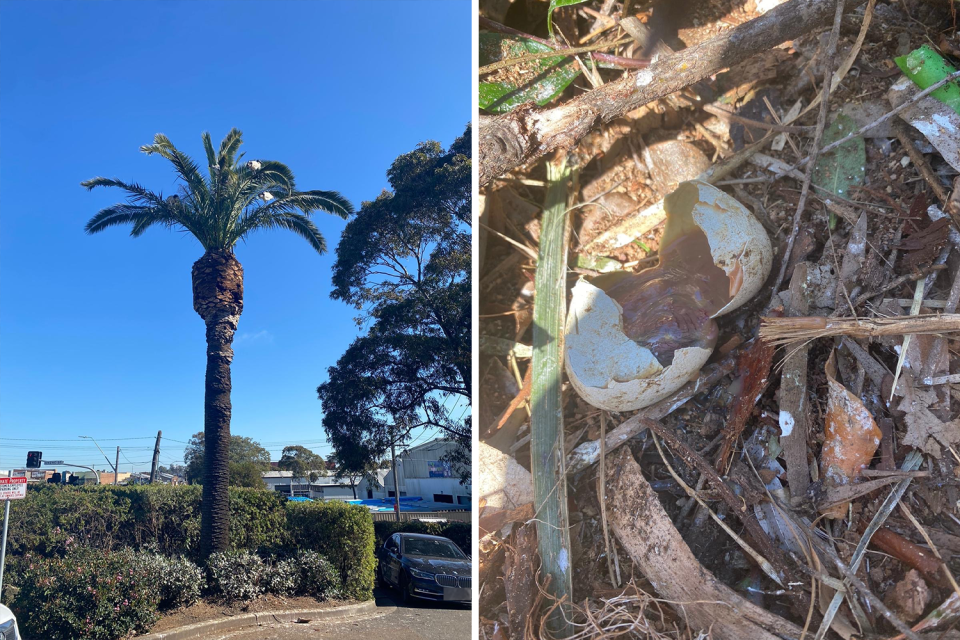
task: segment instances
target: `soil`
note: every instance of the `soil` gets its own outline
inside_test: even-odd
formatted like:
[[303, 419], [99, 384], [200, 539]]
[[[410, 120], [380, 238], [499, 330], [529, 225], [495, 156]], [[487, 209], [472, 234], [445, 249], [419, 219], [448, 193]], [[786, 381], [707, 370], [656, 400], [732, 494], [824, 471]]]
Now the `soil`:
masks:
[[251, 613], [305, 609], [323, 609], [350, 604], [350, 601], [319, 601], [312, 597], [302, 596], [285, 598], [273, 595], [267, 595], [245, 603], [224, 604], [209, 600], [202, 600], [188, 607], [177, 610], [164, 616], [147, 633], [158, 633], [178, 628], [183, 626]]

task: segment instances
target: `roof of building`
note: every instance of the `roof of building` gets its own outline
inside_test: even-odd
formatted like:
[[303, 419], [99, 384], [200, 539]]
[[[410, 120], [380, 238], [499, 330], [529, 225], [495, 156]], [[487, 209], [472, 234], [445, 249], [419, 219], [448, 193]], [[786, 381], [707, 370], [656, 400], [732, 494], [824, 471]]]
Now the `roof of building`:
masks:
[[[316, 481], [308, 483], [312, 485], [329, 486], [351, 486], [350, 481], [346, 478], [338, 479], [332, 474], [318, 477]], [[300, 479], [302, 478], [294, 478], [293, 472], [289, 471], [277, 471], [264, 472], [261, 476], [265, 479]], [[382, 484], [388, 470], [383, 470], [377, 469], [376, 476], [381, 484]], [[301, 480], [308, 481], [308, 478], [305, 477]], [[358, 479], [358, 484], [363, 480]], [[314, 472], [320, 474], [320, 471]]]

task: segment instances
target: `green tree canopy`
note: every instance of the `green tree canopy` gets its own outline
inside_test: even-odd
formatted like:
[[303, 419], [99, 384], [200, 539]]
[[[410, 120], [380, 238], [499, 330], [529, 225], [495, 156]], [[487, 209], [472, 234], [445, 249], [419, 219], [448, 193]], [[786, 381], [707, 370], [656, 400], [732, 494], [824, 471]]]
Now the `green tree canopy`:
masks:
[[319, 477], [327, 475], [325, 462], [323, 457], [300, 445], [284, 447], [278, 466], [280, 469], [293, 472], [294, 478], [308, 478], [312, 482], [316, 481]]
[[458, 443], [461, 456], [470, 457], [470, 422], [463, 409], [454, 417], [447, 408], [451, 398], [470, 399], [471, 244], [470, 239], [471, 166], [470, 162], [471, 132], [469, 127], [446, 151], [436, 142], [421, 143], [415, 150], [396, 159], [387, 174], [392, 190], [383, 192], [374, 202], [366, 202], [347, 226], [338, 245], [331, 297], [345, 302], [364, 312], [360, 322], [369, 326], [367, 334], [356, 339], [334, 366], [328, 369], [329, 379], [317, 388], [324, 410], [323, 425], [343, 470], [362, 474], [369, 464], [382, 460], [392, 444], [402, 444], [417, 427], [437, 427]]
[[[232, 435], [230, 439], [229, 454], [230, 486], [248, 486], [263, 487], [262, 476], [258, 474], [270, 469], [270, 454], [259, 443], [248, 437]], [[191, 437], [184, 453], [185, 469], [185, 478], [192, 484], [202, 484], [203, 476], [205, 443], [204, 432], [198, 432]], [[255, 470], [258, 482], [250, 480]]]

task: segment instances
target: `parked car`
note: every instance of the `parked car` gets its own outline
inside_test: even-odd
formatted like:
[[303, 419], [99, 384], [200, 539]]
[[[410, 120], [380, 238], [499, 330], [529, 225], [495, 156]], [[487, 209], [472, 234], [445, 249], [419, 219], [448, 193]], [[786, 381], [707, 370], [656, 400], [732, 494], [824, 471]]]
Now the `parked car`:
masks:
[[0, 603], [0, 640], [21, 640], [18, 629], [16, 619], [11, 610]]
[[378, 576], [380, 584], [398, 589], [406, 603], [414, 598], [453, 602], [470, 603], [472, 590], [471, 577], [472, 572], [470, 560], [457, 545], [447, 538], [431, 535], [407, 533], [396, 533], [391, 536], [378, 551]]

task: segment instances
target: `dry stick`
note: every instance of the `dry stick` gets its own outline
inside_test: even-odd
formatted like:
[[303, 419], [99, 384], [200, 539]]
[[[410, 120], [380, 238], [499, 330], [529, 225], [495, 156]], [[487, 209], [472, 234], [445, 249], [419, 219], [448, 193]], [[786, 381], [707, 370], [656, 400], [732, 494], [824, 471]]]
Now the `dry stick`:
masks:
[[774, 297], [779, 292], [780, 286], [784, 279], [796, 238], [799, 232], [801, 219], [809, 192], [816, 161], [820, 154], [820, 144], [825, 126], [829, 105], [830, 92], [833, 76], [834, 61], [843, 13], [846, 0], [837, 0], [833, 24], [825, 55], [825, 65], [824, 76], [819, 113], [813, 143], [813, 151], [810, 156], [812, 160], [808, 165], [803, 180], [798, 204], [793, 220], [793, 227], [784, 253], [781, 258], [781, 267], [772, 290]]
[[795, 318], [762, 317], [759, 332], [760, 337], [776, 345], [787, 344], [793, 342], [833, 336], [848, 336], [862, 338], [886, 336], [901, 336], [911, 334], [940, 334], [960, 331], [960, 314], [943, 314], [939, 315], [905, 316], [882, 318], [836, 318], [830, 319], [818, 316]]
[[835, 4], [829, 0], [790, 0], [763, 15], [733, 28], [703, 43], [659, 59], [647, 68], [577, 97], [555, 108], [541, 110], [532, 105], [524, 105], [502, 116], [481, 118], [479, 147], [480, 151], [479, 181], [481, 186], [517, 167], [559, 148], [570, 148], [591, 131], [597, 123], [611, 121], [643, 105], [678, 91], [764, 51], [814, 30], [830, 20]]
[[[863, 534], [851, 557], [849, 568], [853, 573], [857, 570], [872, 536], [883, 524], [903, 495], [911, 482], [912, 478], [908, 477], [898, 483], [884, 501]], [[823, 620], [814, 640], [822, 640], [829, 629], [845, 595], [839, 591], [834, 596], [824, 615]], [[922, 455], [916, 450], [911, 450], [904, 459], [901, 467], [901, 471], [914, 471], [919, 467], [922, 461]]]
[[[757, 545], [760, 551], [774, 566], [777, 572], [789, 583], [795, 582], [795, 572], [785, 561], [783, 552], [773, 544], [770, 538], [760, 525], [752, 511], [748, 509], [743, 499], [735, 495], [732, 489], [725, 483], [714, 468], [675, 434], [655, 420], [644, 419], [643, 421], [650, 430], [661, 438], [681, 459], [704, 475], [723, 500], [742, 522], [747, 532]], [[804, 593], [796, 593], [804, 608], [808, 604]]]
[[600, 417], [600, 424], [601, 428], [600, 445], [601, 449], [599, 462], [598, 477], [598, 487], [601, 515], [602, 527], [607, 560], [608, 569], [611, 583], [616, 589], [619, 585], [615, 575], [609, 535], [606, 511], [606, 498], [604, 489], [605, 467], [605, 444], [606, 422], [606, 412], [601, 410]]
[[916, 148], [908, 132], [907, 125], [900, 120], [893, 122], [893, 129], [910, 159], [917, 168], [921, 176], [933, 190], [942, 207], [948, 200], [949, 194], [939, 181], [938, 177], [924, 157], [922, 153]]
[[506, 68], [542, 59], [558, 57], [563, 56], [567, 57], [582, 53], [587, 53], [610, 47], [614, 47], [632, 42], [632, 38], [628, 37], [620, 40], [577, 47], [569, 47], [558, 50], [545, 52], [541, 52], [498, 61], [482, 67], [477, 71], [481, 75], [488, 74], [503, 68]]
[[[916, 94], [906, 101], [877, 119], [854, 132], [820, 149], [820, 153], [826, 153], [879, 126], [904, 110], [948, 83], [960, 78], [960, 71], [956, 71], [924, 90]], [[772, 180], [777, 180], [789, 172], [807, 164], [811, 158], [807, 156], [784, 171], [774, 176]]]
[[[479, 23], [481, 28], [496, 32], [528, 39], [550, 47], [556, 51], [555, 55], [564, 55], [565, 47], [557, 45], [557, 43], [522, 32], [484, 17], [479, 17]], [[651, 62], [647, 59], [635, 59], [596, 52], [591, 54], [595, 61], [627, 68], [646, 68]]]
[[868, 600], [872, 605], [878, 609], [887, 620], [910, 640], [921, 640], [918, 634], [914, 632], [881, 601], [877, 596], [873, 594], [865, 584], [858, 578], [853, 570], [845, 565], [838, 557], [830, 556], [834, 563], [847, 580], [856, 588], [858, 592]]
[[647, 429], [644, 419], [660, 419], [674, 411], [694, 396], [710, 388], [726, 375], [733, 371], [735, 358], [731, 355], [720, 363], [704, 367], [696, 381], [689, 383], [667, 398], [648, 407], [626, 420], [608, 434], [601, 445], [600, 440], [586, 442], [575, 448], [568, 457], [567, 468], [568, 474], [575, 474], [598, 462], [601, 449], [605, 448], [608, 454]]
[[814, 129], [813, 127], [805, 126], [786, 125], [764, 122], [743, 117], [713, 104], [706, 104], [701, 107], [703, 111], [709, 113], [726, 120], [745, 125], [745, 126], [778, 132], [797, 133], [797, 134], [808, 133]]
[[904, 513], [919, 532], [932, 552], [940, 562], [940, 567], [957, 595], [960, 596], [960, 585], [958, 585], [949, 568], [943, 559], [937, 548], [926, 531], [912, 513], [905, 503], [901, 502], [899, 506]]

